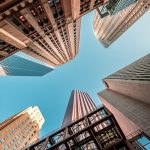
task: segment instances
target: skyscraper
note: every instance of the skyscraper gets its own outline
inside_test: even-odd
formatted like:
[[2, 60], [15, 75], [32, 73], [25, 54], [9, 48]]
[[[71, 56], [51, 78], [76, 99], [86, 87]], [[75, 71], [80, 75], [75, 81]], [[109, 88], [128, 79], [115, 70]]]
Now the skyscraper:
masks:
[[[58, 1], [53, 0], [47, 1], [49, 0], [21, 0], [19, 1], [16, 0], [12, 1], [2, 1], [0, 4], [0, 32], [1, 46], [9, 45], [9, 44], [14, 46], [16, 50], [12, 51], [15, 52], [19, 50], [32, 56], [52, 66], [56, 66], [61, 65], [72, 59], [78, 52], [79, 47], [80, 31], [80, 18], [73, 21], [72, 14], [72, 7], [71, 0], [56, 0]], [[6, 52], [7, 55], [0, 56], [1, 60], [12, 54], [11, 52], [8, 52], [4, 49], [1, 51]]]
[[84, 92], [78, 90], [74, 90], [71, 94], [69, 101], [61, 128], [54, 132], [38, 140], [34, 143], [24, 148], [24, 150], [43, 149], [47, 149], [52, 150], [56, 149], [63, 150], [71, 150], [75, 149], [90, 150], [134, 150], [142, 148], [142, 149], [146, 148], [150, 146], [150, 142], [149, 137], [145, 135], [141, 130], [131, 135], [129, 139], [127, 140], [119, 126], [114, 116], [109, 110], [104, 107], [97, 108], [92, 100], [88, 94]]
[[100, 16], [100, 11], [104, 11], [101, 7], [100, 10], [99, 10], [95, 12], [94, 20], [93, 21], [93, 25], [94, 33], [97, 39], [98, 40], [106, 47], [108, 47], [118, 38], [132, 25], [148, 10], [149, 10], [149, 6], [150, 0], [138, 0], [138, 1], [132, 4], [128, 7], [117, 13], [113, 15], [107, 15], [106, 17], [102, 18], [101, 14]]
[[46, 74], [47, 73], [51, 72], [54, 69], [34, 61], [20, 56], [14, 55], [11, 56], [5, 59], [0, 62], [0, 76], [7, 76], [5, 75], [12, 76], [42, 76]]
[[75, 20], [86, 14], [96, 8], [100, 6], [104, 5], [109, 1], [107, 0], [71, 0], [71, 2], [72, 8], [71, 6], [73, 18]]
[[114, 14], [121, 10], [122, 10], [132, 4], [138, 0], [109, 0], [108, 4], [106, 5], [106, 9], [111, 13], [109, 14]]
[[29, 144], [38, 139], [40, 130], [41, 129], [44, 122], [44, 119], [38, 107], [36, 106], [32, 107], [30, 107], [19, 113], [11, 117], [5, 121], [0, 124], [0, 149], [3, 150], [12, 150], [21, 149], [28, 144]]
[[63, 126], [65, 126], [70, 123], [76, 120], [77, 120], [85, 115], [90, 112], [96, 109], [97, 108], [96, 106], [88, 94], [89, 93], [82, 92], [78, 90], [73, 90], [70, 97], [68, 105], [66, 111], [62, 125]]
[[[1, 60], [11, 55], [19, 50], [32, 56], [52, 66], [56, 66], [61, 65], [74, 58], [78, 52], [79, 48], [80, 32], [80, 24], [81, 20], [80, 17], [101, 5], [105, 4], [105, 0], [97, 0], [93, 1], [87, 0], [16, 0], [12, 1], [10, 0], [0, 2], [0, 47], [2, 47], [0, 54], [0, 60]], [[6, 45], [10, 50], [5, 49]]]
[[149, 54], [129, 65], [113, 74], [107, 77], [103, 80], [106, 86], [105, 90], [100, 92], [99, 95], [104, 104], [109, 105], [111, 106], [109, 107], [114, 107], [118, 111], [124, 114], [124, 116], [128, 118], [138, 126], [146, 133], [150, 136], [150, 116], [149, 118], [150, 110], [150, 54]]

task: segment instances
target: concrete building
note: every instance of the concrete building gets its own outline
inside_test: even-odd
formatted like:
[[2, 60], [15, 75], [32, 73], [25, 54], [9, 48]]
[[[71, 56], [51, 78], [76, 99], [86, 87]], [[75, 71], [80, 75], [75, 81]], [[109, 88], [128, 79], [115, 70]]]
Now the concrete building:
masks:
[[45, 120], [44, 119], [38, 107], [36, 106], [32, 107], [30, 107], [23, 111], [11, 117], [0, 124], [0, 149], [3, 150], [12, 150], [21, 149], [28, 144], [32, 143], [33, 142], [39, 138], [39, 133]]
[[131, 135], [130, 134], [130, 138], [126, 139], [116, 120], [114, 115], [105, 107], [102, 106], [98, 109], [88, 94], [84, 92], [78, 90], [74, 90], [71, 94], [69, 101], [61, 128], [42, 138], [24, 148], [24, 150], [43, 149], [47, 149], [52, 150], [56, 149], [63, 150], [72, 150], [76, 149], [89, 150], [128, 150], [147, 149], [150, 145], [150, 141], [149, 137], [145, 135], [141, 130]]
[[11, 56], [5, 59], [0, 62], [0, 76], [42, 76], [52, 71], [54, 69], [52, 68], [51, 68], [43, 64], [36, 61], [25, 58], [20, 56], [14, 55]]
[[[87, 0], [30, 0], [5, 0], [0, 3], [0, 47], [2, 47], [0, 53], [0, 60], [1, 60], [11, 55], [19, 50], [32, 56], [52, 66], [56, 66], [61, 65], [65, 63], [75, 57], [78, 52], [79, 48], [80, 32], [80, 21], [81, 23], [80, 17], [101, 5], [106, 2], [103, 0], [97, 0], [93, 1]], [[12, 45], [10, 50], [5, 49], [5, 47], [10, 47]]]
[[[131, 121], [135, 123], [136, 125], [137, 126], [133, 125], [133, 130], [137, 130], [135, 129], [140, 128], [147, 134], [150, 135], [150, 116], [149, 118], [150, 110], [150, 54], [149, 54], [129, 65], [113, 74], [107, 77], [103, 80], [106, 86], [105, 90], [100, 92], [99, 94], [100, 98], [104, 104], [110, 108], [110, 112], [114, 110], [115, 115], [118, 111], [120, 112]], [[120, 117], [120, 119], [124, 120], [126, 120], [119, 116], [118, 114], [118, 118]]]
[[75, 20], [79, 18], [84, 15], [100, 6], [104, 5], [109, 2], [107, 1], [109, 0], [71, 0], [72, 11], [73, 19]]
[[[18, 50], [19, 50], [32, 56], [52, 66], [56, 66], [61, 65], [72, 59], [78, 52], [79, 47], [80, 31], [80, 19], [73, 20], [72, 16], [71, 7], [71, 0], [64, 0], [60, 1], [60, 0], [55, 1], [41, 0], [24, 0], [16, 1], [9, 0], [1, 3], [0, 6], [0, 37], [2, 45], [7, 45], [12, 44], [17, 50], [14, 50], [15, 53]], [[11, 52], [6, 52], [8, 54], [4, 57], [1, 56], [1, 60], [11, 54]], [[5, 53], [5, 49], [3, 50]]]
[[96, 109], [97, 108], [96, 106], [90, 97], [89, 94], [78, 90], [73, 90], [70, 97], [66, 111], [62, 125], [63, 126], [65, 126], [70, 123], [74, 121], [79, 119], [88, 113]]
[[[102, 43], [104, 47], [108, 47], [118, 38], [130, 27], [143, 15], [149, 10], [150, 5], [150, 0], [138, 0], [138, 1], [134, 3], [128, 7], [119, 12], [114, 15], [108, 15], [107, 11], [106, 9], [106, 13], [103, 8], [104, 7], [101, 7], [96, 11], [94, 16], [93, 25], [94, 33], [97, 39], [98, 40]], [[102, 12], [102, 16], [101, 14]], [[104, 16], [106, 17], [103, 17]]]

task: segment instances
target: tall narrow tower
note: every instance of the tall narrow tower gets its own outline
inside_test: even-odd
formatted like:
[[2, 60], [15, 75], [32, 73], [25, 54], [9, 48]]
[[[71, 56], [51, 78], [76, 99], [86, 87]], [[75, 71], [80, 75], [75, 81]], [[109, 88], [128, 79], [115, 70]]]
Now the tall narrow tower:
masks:
[[82, 92], [78, 90], [73, 90], [70, 97], [68, 105], [66, 111], [62, 125], [63, 126], [65, 126], [73, 121], [77, 120], [85, 115], [90, 112], [97, 108], [95, 104], [93, 102], [88, 93]]
[[[138, 134], [134, 133], [128, 141], [124, 135], [117, 122], [114, 115], [104, 107], [97, 108], [88, 94], [84, 92], [78, 90], [74, 90], [71, 94], [70, 98], [66, 112], [62, 126], [60, 129], [44, 137], [32, 144], [26, 147], [24, 150], [42, 150], [46, 149], [53, 150], [57, 149], [62, 150], [99, 150], [138, 150], [146, 148], [150, 146], [150, 142], [149, 137], [145, 136], [144, 132], [138, 132]], [[143, 145], [143, 140], [145, 141]]]

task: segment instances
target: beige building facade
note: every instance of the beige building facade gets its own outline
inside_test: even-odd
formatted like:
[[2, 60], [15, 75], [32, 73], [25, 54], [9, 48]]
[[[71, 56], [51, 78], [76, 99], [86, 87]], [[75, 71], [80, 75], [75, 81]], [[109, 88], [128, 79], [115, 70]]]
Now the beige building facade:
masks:
[[[1, 18], [0, 25], [0, 37], [2, 45], [5, 47], [10, 44], [16, 48], [15, 52], [19, 50], [32, 56], [52, 66], [56, 66], [61, 65], [70, 60], [78, 53], [79, 46], [80, 32], [80, 19], [73, 20], [72, 16], [71, 7], [71, 1], [61, 0], [56, 1], [40, 0], [21, 0], [19, 1], [11, 1], [11, 5], [8, 7], [7, 5], [8, 1], [3, 2], [0, 6], [1, 11], [0, 18]], [[6, 52], [5, 56], [1, 54], [1, 60], [8, 56], [12, 54], [12, 51], [8, 52], [3, 47], [2, 52]]]
[[20, 149], [33, 142], [39, 138], [39, 133], [41, 128], [45, 121], [38, 107], [36, 106], [32, 107], [30, 107], [23, 111], [11, 117], [5, 121], [0, 124], [0, 149], [3, 150], [13, 150]]
[[[1, 3], [0, 4], [0, 61], [7, 57], [11, 55], [19, 50], [25, 53], [46, 63], [51, 66], [57, 66], [61, 65], [74, 58], [78, 52], [79, 48], [80, 34], [80, 27], [81, 21], [80, 17], [101, 5], [106, 2], [103, 0], [97, 0], [93, 1], [89, 0], [37, 0], [8, 0]], [[11, 47], [8, 51], [7, 47]]]
[[149, 10], [150, 4], [150, 0], [138, 0], [138, 1], [134, 3], [128, 7], [124, 9], [113, 15], [109, 15], [103, 18], [101, 18], [100, 11], [102, 10], [101, 6], [98, 11], [95, 11], [94, 19], [93, 21], [93, 25], [94, 33], [98, 41], [99, 40], [103, 45], [103, 46], [107, 48], [108, 47], [115, 41], [130, 27], [143, 15]]

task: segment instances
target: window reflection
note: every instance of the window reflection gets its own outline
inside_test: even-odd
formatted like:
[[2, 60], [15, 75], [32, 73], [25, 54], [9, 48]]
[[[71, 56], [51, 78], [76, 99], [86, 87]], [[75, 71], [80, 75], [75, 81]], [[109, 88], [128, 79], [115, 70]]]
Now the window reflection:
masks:
[[136, 149], [141, 150], [150, 150], [150, 140], [144, 135], [137, 137], [132, 143], [135, 147]]

